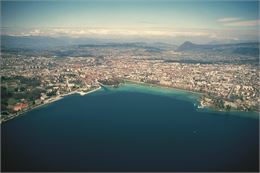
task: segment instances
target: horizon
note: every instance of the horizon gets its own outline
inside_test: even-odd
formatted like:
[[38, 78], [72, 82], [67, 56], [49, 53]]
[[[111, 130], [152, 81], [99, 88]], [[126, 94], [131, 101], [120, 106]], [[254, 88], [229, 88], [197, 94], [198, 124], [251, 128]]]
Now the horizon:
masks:
[[206, 1], [192, 2], [186, 1], [182, 2], [178, 1], [149, 1], [145, 0], [139, 1], [122, 1], [118, 0], [100, 1], [93, 1], [28, 1], [24, 2], [6, 1], [1, 2], [2, 6], [2, 18], [1, 35], [20, 36], [43, 36], [58, 37], [65, 36], [75, 38], [89, 38], [118, 40], [129, 41], [157, 41], [178, 44], [186, 41], [190, 41], [199, 44], [205, 44], [213, 42], [223, 43], [259, 41], [259, 26], [260, 22], [259, 17], [259, 1], [253, 1], [246, 2], [236, 1], [229, 2], [217, 1], [210, 2]]
[[[2, 38], [8, 36], [6, 37], [23, 38], [45, 38], [61, 40], [70, 42], [71, 41], [76, 41], [76, 42], [71, 45], [97, 45], [116, 44], [156, 44], [156, 43], [169, 45], [176, 46], [178, 47], [187, 43], [189, 43], [195, 45], [202, 45], [200, 46], [207, 45], [229, 45], [244, 44], [242, 43], [249, 44], [253, 43], [257, 44], [260, 44], [260, 40], [243, 40], [239, 41], [221, 42], [214, 41], [203, 43], [197, 42], [195, 41], [185, 40], [177, 42], [173, 42], [165, 40], [157, 40], [159, 39], [153, 40], [148, 40], [142, 39], [138, 40], [134, 39], [114, 39], [110, 38], [104, 39], [100, 38], [82, 37], [61, 36], [46, 36], [36, 35], [38, 36], [30, 35], [18, 35], [1, 35]], [[78, 43], [77, 44], [77, 39], [84, 40], [82, 43]], [[94, 43], [89, 43], [92, 42]]]

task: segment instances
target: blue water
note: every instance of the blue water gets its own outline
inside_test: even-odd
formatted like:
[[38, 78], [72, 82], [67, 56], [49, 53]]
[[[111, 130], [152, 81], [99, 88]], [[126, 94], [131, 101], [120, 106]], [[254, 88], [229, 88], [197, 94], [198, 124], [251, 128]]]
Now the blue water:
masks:
[[253, 171], [258, 171], [259, 165], [259, 119], [243, 113], [244, 117], [239, 114], [219, 113], [207, 111], [198, 111], [195, 105], [197, 95], [186, 92], [144, 87], [145, 86], [125, 85], [117, 89], [103, 89], [85, 96], [75, 95], [68, 96], [61, 100], [34, 110], [14, 119], [2, 124], [1, 128], [2, 132], [2, 171], [159, 171]]

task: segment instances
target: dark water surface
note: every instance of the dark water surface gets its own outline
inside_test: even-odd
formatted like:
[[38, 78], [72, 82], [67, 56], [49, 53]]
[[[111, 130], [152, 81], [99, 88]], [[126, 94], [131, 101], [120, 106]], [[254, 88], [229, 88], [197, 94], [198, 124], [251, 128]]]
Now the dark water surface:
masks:
[[258, 171], [259, 165], [259, 118], [254, 118], [240, 115], [232, 115], [225, 113], [203, 112], [197, 111], [194, 100], [197, 96], [190, 93], [178, 91], [168, 91], [156, 89], [150, 89], [142, 86], [126, 85], [118, 89], [100, 90], [85, 96], [73, 95], [51, 104], [34, 110], [1, 125], [2, 135], [2, 171]]

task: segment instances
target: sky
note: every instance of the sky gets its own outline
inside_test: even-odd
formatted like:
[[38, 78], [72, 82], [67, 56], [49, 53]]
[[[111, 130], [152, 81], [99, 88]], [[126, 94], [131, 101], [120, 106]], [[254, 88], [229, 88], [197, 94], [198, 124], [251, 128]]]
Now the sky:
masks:
[[259, 1], [206, 1], [154, 0], [96, 0], [76, 1], [68, 0], [42, 1], [38, 0], [36, 1], [1, 1], [1, 30], [2, 34], [11, 35], [27, 36], [31, 35], [50, 36], [92, 37], [111, 38], [137, 38], [175, 40], [183, 40], [187, 39], [199, 42], [222, 41], [231, 41], [258, 40], [259, 28], [260, 23], [259, 14]]

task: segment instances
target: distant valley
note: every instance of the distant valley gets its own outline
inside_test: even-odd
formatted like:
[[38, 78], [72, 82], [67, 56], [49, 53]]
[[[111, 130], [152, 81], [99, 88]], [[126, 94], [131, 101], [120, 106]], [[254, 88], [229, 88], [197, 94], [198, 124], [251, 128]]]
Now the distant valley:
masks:
[[6, 35], [1, 37], [1, 48], [4, 53], [17, 53], [23, 55], [35, 56], [36, 55], [50, 57], [48, 56], [63, 57], [98, 57], [113, 56], [115, 57], [123, 55], [130, 56], [141, 59], [161, 59], [167, 61], [172, 61], [190, 63], [242, 63], [258, 64], [259, 58], [259, 42], [258, 42], [223, 44], [197, 44], [187, 41], [178, 46], [174, 44], [159, 42], [127, 42], [111, 40], [88, 38], [55, 37], [33, 36], [8, 36]]

